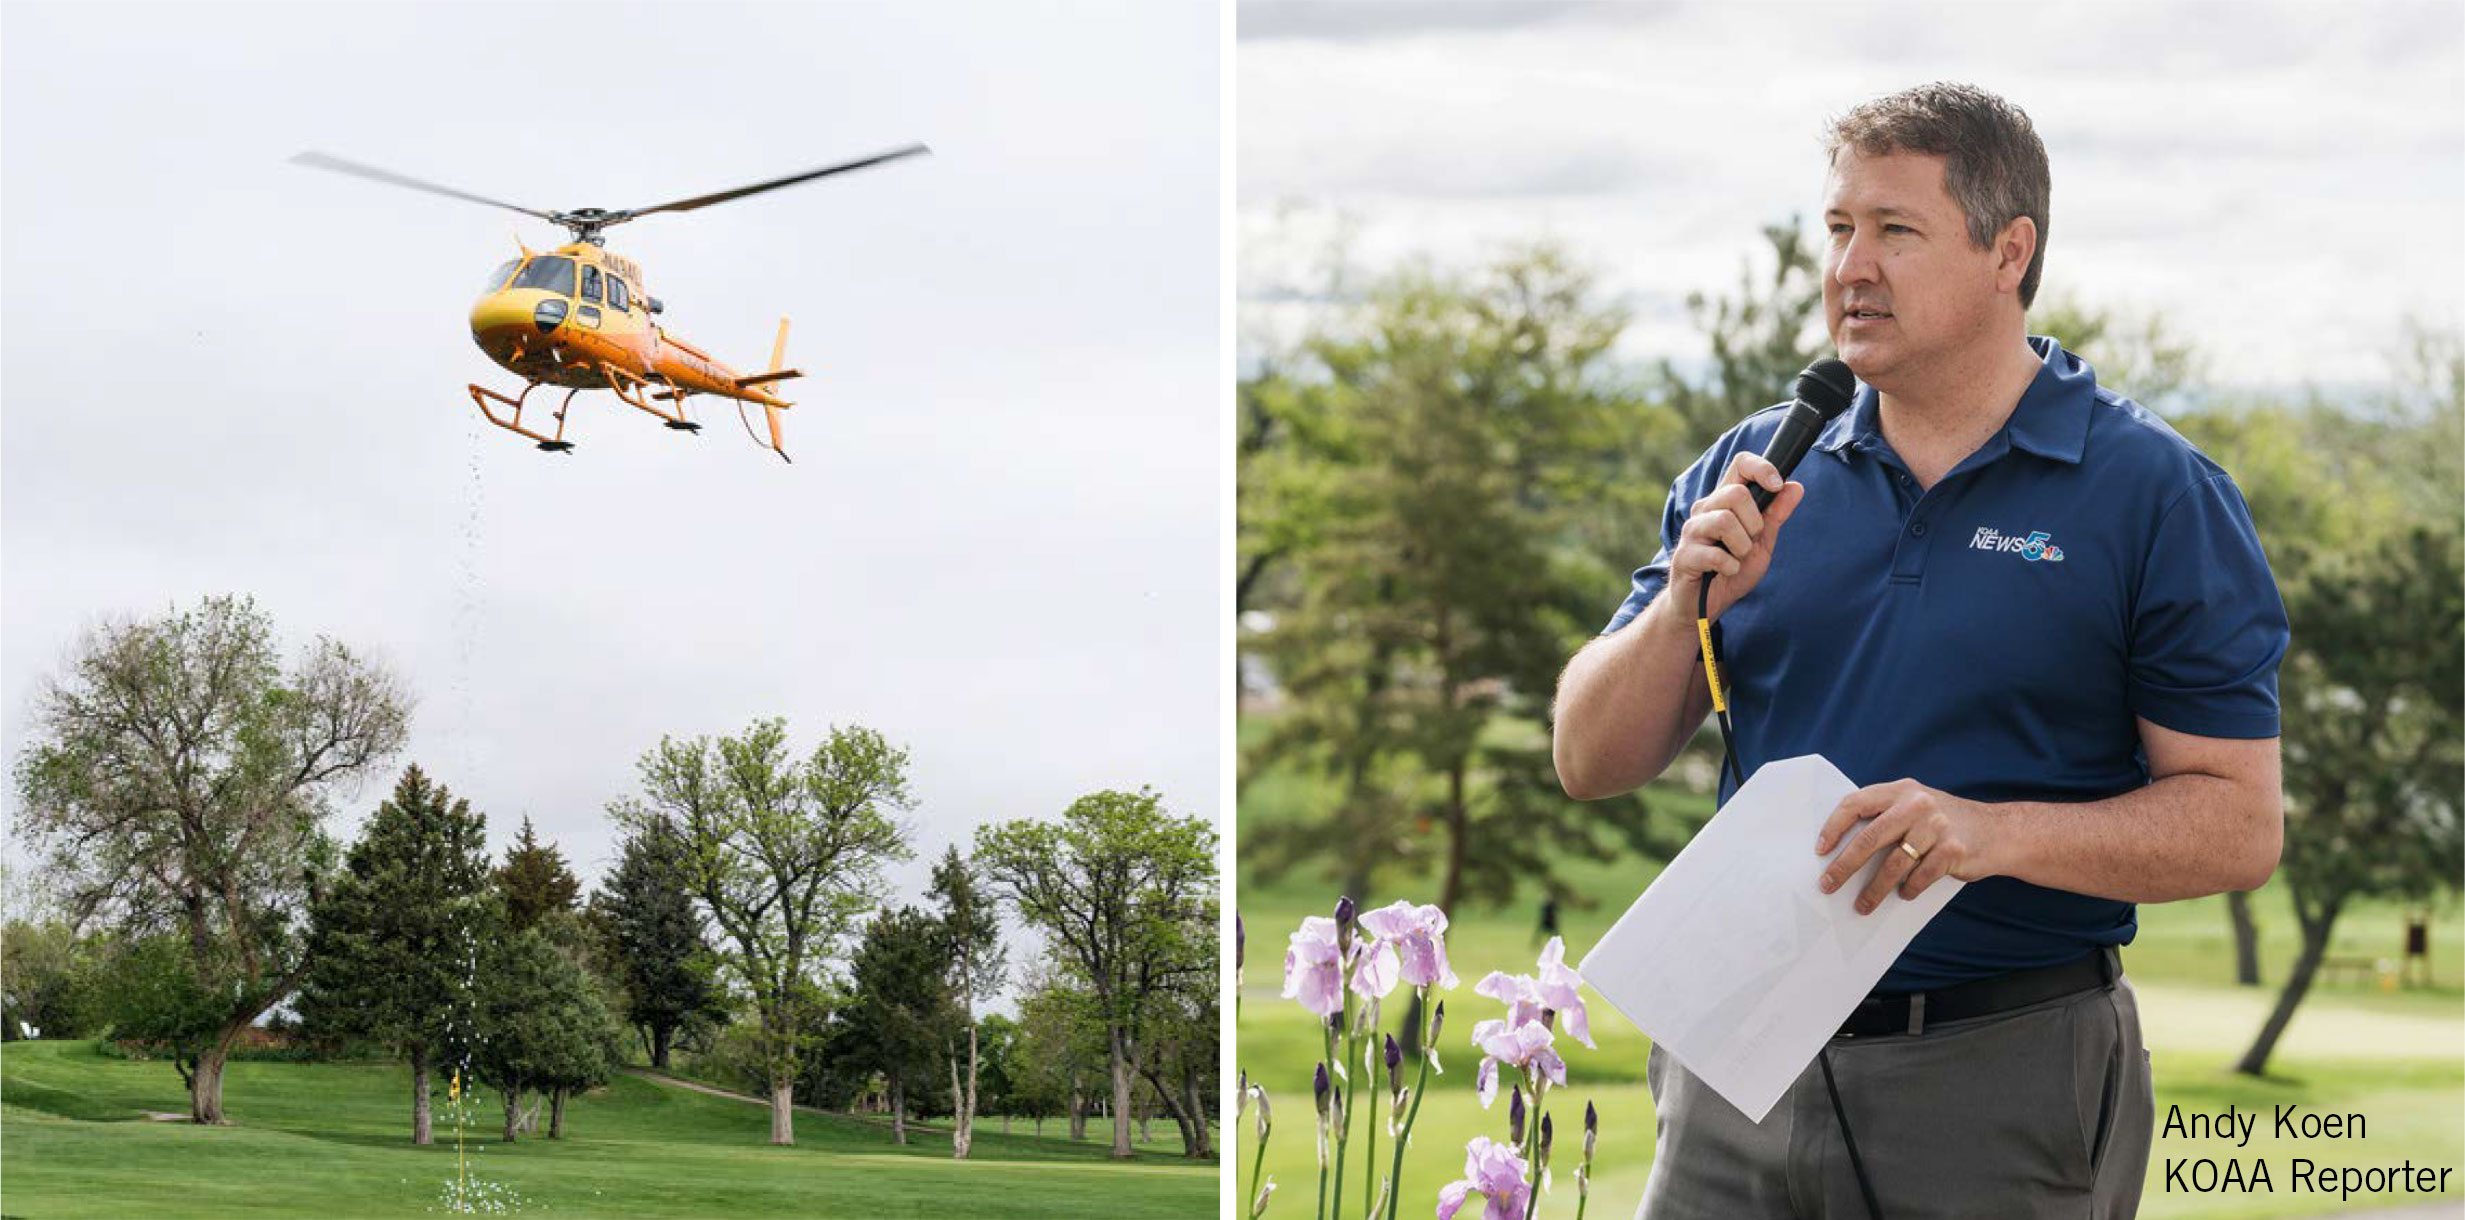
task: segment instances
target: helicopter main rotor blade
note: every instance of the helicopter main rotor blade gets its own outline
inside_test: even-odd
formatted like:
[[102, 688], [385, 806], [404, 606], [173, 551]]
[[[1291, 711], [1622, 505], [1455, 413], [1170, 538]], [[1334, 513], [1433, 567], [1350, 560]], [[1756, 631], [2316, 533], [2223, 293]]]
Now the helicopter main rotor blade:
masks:
[[910, 156], [929, 154], [931, 149], [921, 143], [906, 146], [861, 158], [737, 188], [648, 207], [628, 210], [619, 214], [626, 219], [662, 212], [688, 211], [758, 193], [859, 169]]
[[556, 221], [555, 215], [429, 182], [311, 150], [302, 152], [289, 159], [293, 163], [364, 178], [407, 188], [518, 212], [544, 220]]

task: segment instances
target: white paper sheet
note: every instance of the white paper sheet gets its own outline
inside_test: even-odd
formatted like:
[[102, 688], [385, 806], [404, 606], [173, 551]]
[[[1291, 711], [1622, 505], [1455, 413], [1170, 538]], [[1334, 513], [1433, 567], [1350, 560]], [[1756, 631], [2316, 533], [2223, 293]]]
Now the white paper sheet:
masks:
[[1759, 1122], [1919, 931], [1963, 885], [1946, 876], [1912, 901], [1892, 895], [1871, 915], [1858, 915], [1853, 906], [1882, 857], [1830, 895], [1816, 886], [1829, 857], [1815, 855], [1814, 839], [1828, 815], [1855, 786], [1824, 757], [1807, 755], [1765, 764], [1739, 789], [1592, 949], [1578, 968], [1593, 989], [1752, 1121]]

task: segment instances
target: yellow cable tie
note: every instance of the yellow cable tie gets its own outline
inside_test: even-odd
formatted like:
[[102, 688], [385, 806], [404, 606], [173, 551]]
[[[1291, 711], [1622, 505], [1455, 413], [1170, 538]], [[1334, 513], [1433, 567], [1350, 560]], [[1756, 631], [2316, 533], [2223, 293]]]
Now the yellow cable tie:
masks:
[[1711, 625], [1709, 618], [1698, 618], [1697, 622], [1700, 645], [1714, 712], [1724, 714], [1727, 710], [1720, 682], [1712, 657]]

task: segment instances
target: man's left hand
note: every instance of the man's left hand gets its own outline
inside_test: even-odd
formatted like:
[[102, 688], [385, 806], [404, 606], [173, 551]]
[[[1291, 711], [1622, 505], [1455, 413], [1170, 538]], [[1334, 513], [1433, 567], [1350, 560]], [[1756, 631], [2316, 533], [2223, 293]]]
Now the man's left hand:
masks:
[[1959, 798], [1907, 778], [1859, 789], [1843, 799], [1823, 825], [1816, 845], [1817, 855], [1829, 853], [1858, 821], [1870, 822], [1823, 871], [1819, 883], [1823, 893], [1835, 892], [1880, 853], [1884, 860], [1856, 902], [1858, 913], [1872, 913], [1895, 887], [1904, 899], [1913, 899], [1946, 874], [1968, 882], [1994, 874], [1983, 862], [1993, 829], [1983, 804]]

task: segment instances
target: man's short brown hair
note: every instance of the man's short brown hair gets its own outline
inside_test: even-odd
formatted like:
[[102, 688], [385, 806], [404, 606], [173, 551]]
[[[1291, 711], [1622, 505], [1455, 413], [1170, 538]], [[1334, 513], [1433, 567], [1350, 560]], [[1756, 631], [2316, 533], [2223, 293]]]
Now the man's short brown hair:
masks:
[[1946, 157], [1945, 189], [1962, 209], [1972, 244], [1983, 250], [2011, 220], [2025, 215], [2035, 223], [2036, 247], [2019, 289], [2023, 309], [2032, 304], [2041, 276], [2048, 234], [2050, 177], [2046, 152], [2026, 113], [2000, 97], [1971, 85], [1939, 82], [1906, 90], [1862, 104], [1832, 122], [1824, 137], [1828, 161], [1845, 145], [1868, 157], [1908, 152]]

